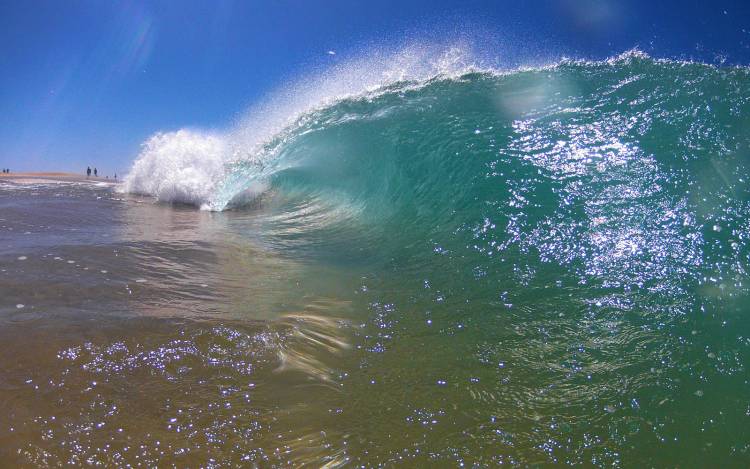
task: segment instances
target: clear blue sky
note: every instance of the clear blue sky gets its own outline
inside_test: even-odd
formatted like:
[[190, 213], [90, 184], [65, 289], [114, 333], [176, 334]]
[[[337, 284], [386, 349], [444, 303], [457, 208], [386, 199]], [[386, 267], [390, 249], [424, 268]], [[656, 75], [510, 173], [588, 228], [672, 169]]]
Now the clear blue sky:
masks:
[[0, 165], [16, 171], [53, 170], [81, 171], [88, 165], [97, 166], [105, 174], [125, 172], [138, 152], [140, 143], [156, 131], [185, 127], [220, 128], [228, 125], [253, 102], [283, 82], [303, 75], [305, 71], [356, 55], [373, 44], [397, 43], [413, 37], [471, 36], [478, 30], [477, 41], [493, 40], [509, 44], [518, 56], [532, 60], [536, 54], [601, 58], [636, 47], [658, 57], [693, 58], [713, 63], [723, 56], [731, 63], [750, 64], [750, 3], [746, 1], [573, 0], [455, 1], [292, 1], [170, 0], [149, 2], [127, 1], [24, 1], [0, 0]]

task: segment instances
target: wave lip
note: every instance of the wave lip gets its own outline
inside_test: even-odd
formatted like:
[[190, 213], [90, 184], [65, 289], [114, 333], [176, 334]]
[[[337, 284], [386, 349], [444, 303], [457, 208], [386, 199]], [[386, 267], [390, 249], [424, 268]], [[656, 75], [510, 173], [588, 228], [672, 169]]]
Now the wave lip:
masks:
[[221, 132], [209, 133], [186, 129], [155, 134], [144, 143], [131, 171], [125, 177], [121, 192], [154, 196], [159, 202], [191, 204], [203, 209], [220, 211], [232, 206], [236, 195], [247, 199], [245, 184], [229, 184], [239, 186], [236, 194], [228, 194], [232, 187], [223, 187], [238, 164], [247, 170], [248, 163], [254, 167], [250, 179], [255, 179], [255, 172], [268, 173], [262, 169], [276, 157], [275, 150], [298, 131], [310, 119], [315, 119], [316, 112], [330, 108], [347, 99], [372, 98], [381, 93], [389, 93], [396, 84], [410, 83], [419, 86], [439, 76], [456, 77], [468, 72], [483, 69], [477, 65], [476, 56], [467, 44], [453, 44], [448, 47], [417, 43], [395, 50], [371, 50], [366, 59], [351, 59], [321, 72], [307, 75], [298, 81], [283, 86], [249, 109], [239, 123]]

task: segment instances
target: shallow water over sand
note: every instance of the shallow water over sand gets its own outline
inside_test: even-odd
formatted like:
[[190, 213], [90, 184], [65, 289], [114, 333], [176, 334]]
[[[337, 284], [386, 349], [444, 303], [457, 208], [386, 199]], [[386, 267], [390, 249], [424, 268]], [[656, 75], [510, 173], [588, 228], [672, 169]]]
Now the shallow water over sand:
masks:
[[0, 290], [2, 296], [0, 338], [0, 403], [4, 417], [0, 431], [0, 449], [6, 461], [36, 465], [72, 463], [208, 465], [244, 461], [263, 463], [339, 460], [342, 448], [330, 452], [329, 439], [341, 442], [331, 410], [340, 408], [342, 369], [350, 351], [356, 315], [345, 291], [354, 292], [356, 279], [346, 279], [339, 270], [311, 267], [261, 248], [239, 231], [252, 232], [253, 213], [216, 214], [158, 205], [134, 198], [124, 199], [107, 188], [67, 185], [3, 186], [1, 202]]

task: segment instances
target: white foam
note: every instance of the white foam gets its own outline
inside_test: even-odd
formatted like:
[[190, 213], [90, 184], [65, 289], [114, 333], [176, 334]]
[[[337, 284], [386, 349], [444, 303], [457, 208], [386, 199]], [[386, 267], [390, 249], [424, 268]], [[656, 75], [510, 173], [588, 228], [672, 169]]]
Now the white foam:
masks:
[[217, 184], [224, 175], [224, 166], [226, 159], [226, 146], [224, 138], [199, 131], [180, 130], [175, 132], [156, 134], [143, 144], [141, 153], [126, 178], [122, 190], [126, 192], [154, 196], [158, 201], [185, 203], [200, 206], [208, 202]]

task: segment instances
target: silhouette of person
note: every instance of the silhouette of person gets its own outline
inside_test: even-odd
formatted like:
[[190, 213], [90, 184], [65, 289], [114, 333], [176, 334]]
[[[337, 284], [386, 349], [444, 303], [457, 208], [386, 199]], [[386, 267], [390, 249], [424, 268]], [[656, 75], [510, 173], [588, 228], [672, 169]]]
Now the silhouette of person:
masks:
[[94, 175], [96, 178], [97, 174], [97, 170], [98, 169], [94, 168]]
[[117, 175], [115, 172], [114, 177], [114, 179], [117, 180]]
[[90, 177], [91, 173], [91, 168], [89, 167], [87, 167], [87, 172], [86, 170], [87, 178]]

